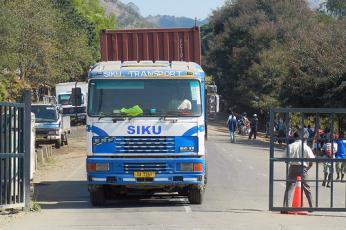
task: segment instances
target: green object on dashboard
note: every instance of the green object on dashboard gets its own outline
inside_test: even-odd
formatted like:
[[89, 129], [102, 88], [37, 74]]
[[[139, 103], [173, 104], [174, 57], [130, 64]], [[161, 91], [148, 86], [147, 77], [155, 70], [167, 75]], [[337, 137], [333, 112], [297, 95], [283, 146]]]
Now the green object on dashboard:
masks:
[[131, 108], [122, 108], [120, 111], [121, 113], [126, 115], [129, 116], [137, 116], [143, 114], [143, 110], [137, 105], [136, 105]]

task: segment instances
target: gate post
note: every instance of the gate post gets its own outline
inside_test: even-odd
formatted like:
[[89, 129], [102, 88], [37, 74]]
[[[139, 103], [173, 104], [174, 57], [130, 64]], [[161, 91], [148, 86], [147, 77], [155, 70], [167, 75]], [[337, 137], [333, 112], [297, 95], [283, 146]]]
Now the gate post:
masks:
[[31, 155], [31, 103], [31, 91], [27, 89], [24, 93], [24, 128], [24, 180], [24, 198], [25, 206], [24, 210], [26, 211], [30, 211], [30, 205], [31, 201], [30, 196], [30, 185]]
[[270, 152], [270, 160], [269, 171], [270, 169], [269, 176], [269, 210], [272, 211], [273, 207], [273, 206], [274, 186], [273, 182], [274, 176], [274, 164], [273, 160], [274, 156], [274, 125], [275, 113], [273, 108], [271, 108], [270, 111]]

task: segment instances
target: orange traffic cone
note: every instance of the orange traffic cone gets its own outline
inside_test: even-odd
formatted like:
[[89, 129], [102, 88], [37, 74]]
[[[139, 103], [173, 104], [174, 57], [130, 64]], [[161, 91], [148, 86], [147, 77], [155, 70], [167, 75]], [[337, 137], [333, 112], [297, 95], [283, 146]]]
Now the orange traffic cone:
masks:
[[[297, 180], [294, 191], [294, 195], [292, 203], [292, 208], [299, 208], [303, 207], [303, 203], [301, 197], [301, 177], [299, 176], [297, 176]], [[302, 215], [306, 215], [309, 213], [305, 211], [289, 211], [288, 214], [295, 214]]]

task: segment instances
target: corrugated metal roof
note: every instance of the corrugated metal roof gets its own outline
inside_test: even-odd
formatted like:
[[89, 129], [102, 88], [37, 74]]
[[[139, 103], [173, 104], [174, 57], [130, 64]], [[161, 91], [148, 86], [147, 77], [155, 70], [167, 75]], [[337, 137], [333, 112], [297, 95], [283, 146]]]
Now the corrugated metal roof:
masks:
[[191, 28], [181, 28], [149, 29], [110, 30], [105, 30], [101, 31], [100, 41], [101, 53], [101, 61], [131, 61], [150, 60], [155, 61], [159, 60], [174, 61], [180, 61], [195, 62], [201, 65], [201, 49], [200, 32], [198, 27]]

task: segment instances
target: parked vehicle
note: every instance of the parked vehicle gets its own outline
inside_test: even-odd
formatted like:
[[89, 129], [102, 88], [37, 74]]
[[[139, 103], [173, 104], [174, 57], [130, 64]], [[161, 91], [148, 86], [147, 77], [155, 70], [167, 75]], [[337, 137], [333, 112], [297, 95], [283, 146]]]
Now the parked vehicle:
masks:
[[[156, 192], [166, 192], [187, 196], [190, 203], [195, 204], [202, 203], [207, 178], [206, 174], [207, 168], [206, 161], [205, 138], [205, 75], [202, 69], [197, 63], [181, 61], [119, 61], [115, 60], [97, 63], [89, 72], [89, 78], [88, 117], [87, 121], [88, 141], [87, 174], [90, 199], [93, 205], [103, 205], [107, 199], [123, 194], [139, 193], [150, 196]], [[128, 31], [110, 31], [108, 39], [123, 33], [126, 37], [137, 36], [136, 30]], [[178, 30], [160, 30], [164, 35], [171, 31], [173, 37], [175, 33], [180, 34]], [[164, 44], [168, 45], [160, 48], [163, 52], [167, 51], [169, 42], [160, 42], [158, 46]], [[144, 33], [151, 36], [155, 30], [146, 29]], [[172, 49], [180, 47], [179, 42], [173, 45]], [[101, 42], [101, 49], [105, 49], [106, 44]], [[160, 33], [152, 36], [165, 37]], [[190, 30], [196, 34], [196, 27]], [[117, 57], [115, 49], [112, 57]], [[129, 42], [119, 44], [135, 44]], [[198, 47], [199, 43], [194, 45]]]
[[219, 107], [220, 97], [217, 93], [217, 87], [214, 83], [213, 85], [207, 85], [206, 88], [206, 92], [207, 108], [206, 106], [207, 113], [207, 117], [212, 120], [216, 118], [216, 116], [219, 111]]
[[59, 148], [64, 145], [68, 145], [68, 140], [67, 135], [70, 131], [70, 116], [63, 116], [60, 112], [61, 109], [57, 106], [53, 104], [34, 104], [31, 106], [31, 110], [35, 115], [36, 142], [36, 146], [39, 146], [41, 144], [54, 144], [55, 148]]
[[[60, 83], [55, 85], [57, 102], [61, 107], [62, 109], [62, 114], [65, 116], [70, 116], [71, 122], [74, 123], [78, 123], [80, 122], [84, 124], [86, 123], [86, 113], [87, 101], [88, 87], [86, 82], [67, 82], [63, 83]], [[71, 97], [72, 91], [72, 89], [76, 87], [81, 88], [82, 94], [81, 99], [82, 101], [80, 106], [75, 106], [71, 105], [73, 104]]]

